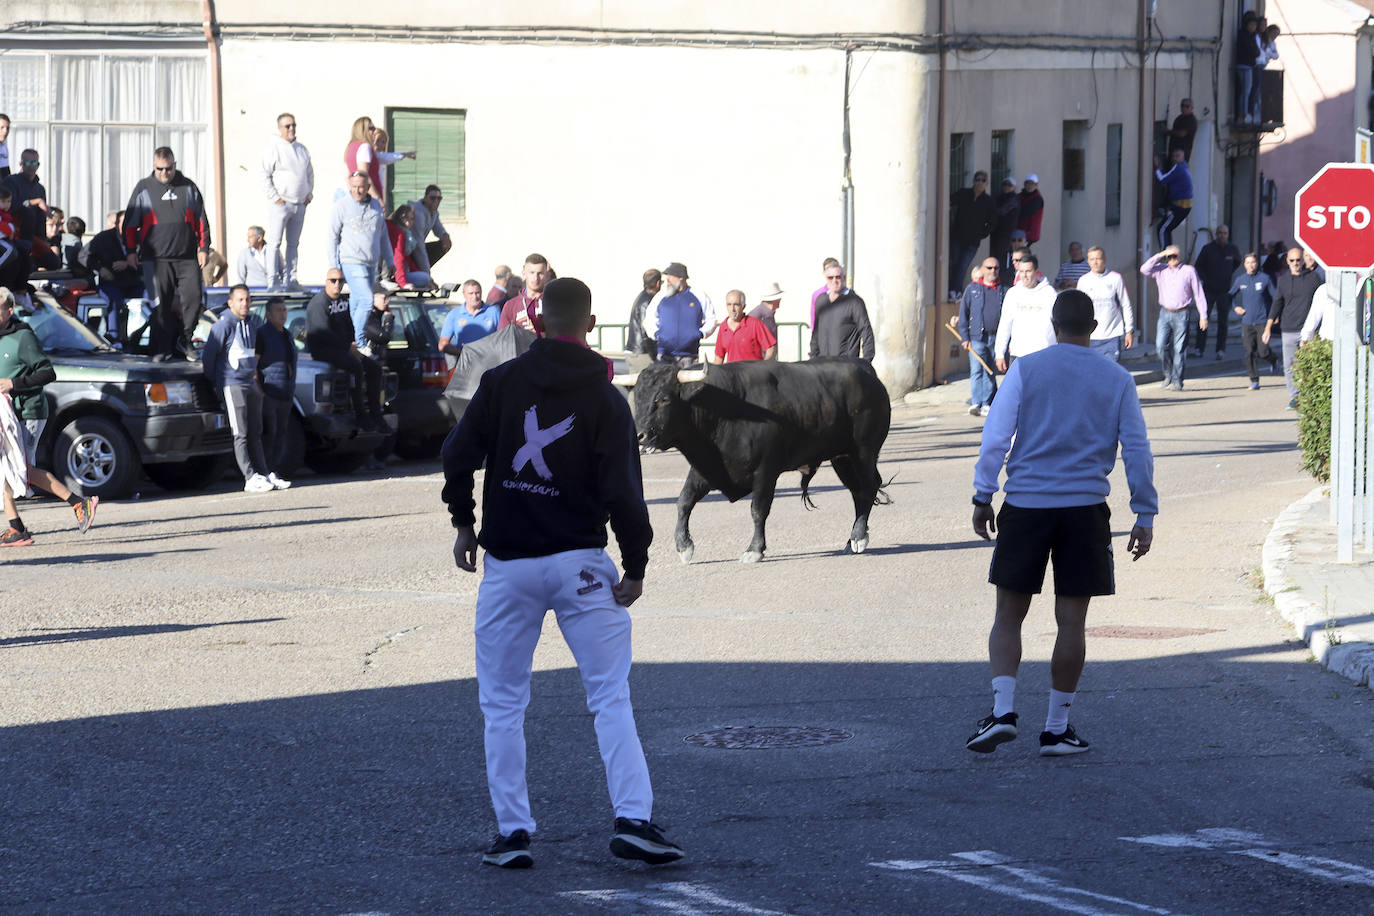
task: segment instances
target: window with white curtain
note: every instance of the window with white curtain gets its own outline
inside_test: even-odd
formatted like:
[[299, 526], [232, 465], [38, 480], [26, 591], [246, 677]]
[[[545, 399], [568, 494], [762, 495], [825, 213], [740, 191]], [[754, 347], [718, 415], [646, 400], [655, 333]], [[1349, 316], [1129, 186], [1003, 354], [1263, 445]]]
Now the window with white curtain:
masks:
[[12, 119], [9, 147], [16, 171], [21, 149], [36, 148], [43, 164], [39, 171], [51, 204], [62, 207], [68, 216], [81, 216], [92, 233], [104, 227], [104, 213], [124, 208], [136, 182], [152, 172], [152, 149], [161, 144], [172, 147], [180, 170], [200, 186], [209, 200], [211, 150], [208, 124], [211, 105], [207, 64], [204, 55], [166, 54], [120, 54], [0, 52], [0, 110]]

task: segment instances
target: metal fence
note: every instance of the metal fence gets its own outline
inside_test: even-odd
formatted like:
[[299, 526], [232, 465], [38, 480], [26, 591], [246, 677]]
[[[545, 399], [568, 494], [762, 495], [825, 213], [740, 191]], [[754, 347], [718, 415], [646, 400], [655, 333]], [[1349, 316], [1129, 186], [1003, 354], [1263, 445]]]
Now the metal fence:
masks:
[[[784, 361], [800, 361], [806, 358], [809, 345], [809, 325], [804, 322], [778, 322], [778, 359]], [[588, 343], [596, 350], [606, 352], [620, 352], [626, 349], [628, 324], [598, 323], [591, 333]], [[707, 363], [714, 352], [715, 340], [714, 336], [701, 342], [701, 361]]]
[[1331, 520], [1337, 527], [1337, 561], [1353, 562], [1356, 542], [1360, 542], [1364, 551], [1374, 551], [1374, 500], [1371, 495], [1374, 478], [1374, 464], [1371, 460], [1370, 403], [1374, 377], [1371, 373], [1371, 307], [1374, 302], [1374, 278], [1362, 278], [1354, 271], [1341, 271], [1336, 279], [1340, 292], [1333, 346], [1331, 424]]

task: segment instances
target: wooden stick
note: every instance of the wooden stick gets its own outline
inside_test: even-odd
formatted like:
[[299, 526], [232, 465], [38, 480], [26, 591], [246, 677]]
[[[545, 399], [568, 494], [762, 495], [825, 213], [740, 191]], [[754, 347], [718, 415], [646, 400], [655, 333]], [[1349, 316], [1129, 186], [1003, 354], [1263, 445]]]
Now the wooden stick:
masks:
[[[958, 317], [952, 317], [947, 325], [943, 325], [962, 343], [963, 339], [956, 328]], [[988, 373], [990, 375], [996, 374], [992, 368], [982, 358], [979, 354], [970, 348], [969, 353], [975, 357]]]

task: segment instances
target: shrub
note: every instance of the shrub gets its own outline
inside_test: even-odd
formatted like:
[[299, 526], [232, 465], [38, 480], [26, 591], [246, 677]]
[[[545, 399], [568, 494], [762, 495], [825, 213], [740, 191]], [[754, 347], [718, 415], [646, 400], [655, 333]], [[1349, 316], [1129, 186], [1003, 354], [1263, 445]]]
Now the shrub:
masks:
[[1322, 482], [1328, 482], [1330, 474], [1332, 370], [1332, 345], [1330, 341], [1320, 339], [1303, 344], [1297, 352], [1293, 367], [1294, 380], [1298, 390], [1299, 432], [1298, 437], [1302, 468]]

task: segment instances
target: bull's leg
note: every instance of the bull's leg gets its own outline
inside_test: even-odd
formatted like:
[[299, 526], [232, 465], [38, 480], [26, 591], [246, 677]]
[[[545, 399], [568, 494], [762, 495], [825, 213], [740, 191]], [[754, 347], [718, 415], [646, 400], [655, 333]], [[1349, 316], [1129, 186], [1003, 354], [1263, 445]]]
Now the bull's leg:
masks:
[[677, 502], [678, 518], [675, 534], [675, 545], [682, 563], [690, 563], [694, 554], [694, 545], [689, 530], [689, 517], [695, 505], [710, 491], [711, 487], [704, 477], [694, 469], [690, 468]]
[[841, 481], [849, 490], [853, 499], [856, 516], [847, 546], [849, 551], [856, 554], [864, 552], [868, 545], [868, 518], [876, 497], [879, 483], [876, 466], [851, 456], [837, 456], [831, 460], [832, 467]]
[[741, 562], [748, 563], [760, 562], [766, 549], [765, 527], [774, 497], [778, 475], [778, 471], [761, 467], [755, 472], [754, 485], [751, 502], [751, 512], [754, 523], [754, 535], [749, 547], [741, 557]]

